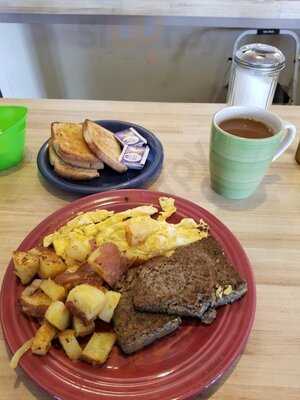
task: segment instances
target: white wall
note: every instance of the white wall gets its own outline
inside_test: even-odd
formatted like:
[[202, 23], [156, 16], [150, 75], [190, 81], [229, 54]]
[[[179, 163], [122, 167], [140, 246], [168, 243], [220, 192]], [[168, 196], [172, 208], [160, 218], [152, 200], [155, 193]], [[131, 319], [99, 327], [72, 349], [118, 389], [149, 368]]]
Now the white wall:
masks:
[[[0, 24], [0, 47], [2, 62], [0, 68], [0, 88], [4, 96], [19, 97], [75, 98], [168, 101], [197, 101], [201, 102], [224, 101], [225, 97], [227, 77], [230, 64], [227, 60], [232, 54], [233, 43], [241, 31], [226, 29], [206, 29], [184, 26], [171, 26], [166, 27], [149, 25], [144, 26], [96, 25], [40, 25]], [[287, 53], [292, 54], [289, 40], [282, 39], [275, 42]], [[289, 68], [281, 78], [285, 85], [289, 85], [291, 72]]]

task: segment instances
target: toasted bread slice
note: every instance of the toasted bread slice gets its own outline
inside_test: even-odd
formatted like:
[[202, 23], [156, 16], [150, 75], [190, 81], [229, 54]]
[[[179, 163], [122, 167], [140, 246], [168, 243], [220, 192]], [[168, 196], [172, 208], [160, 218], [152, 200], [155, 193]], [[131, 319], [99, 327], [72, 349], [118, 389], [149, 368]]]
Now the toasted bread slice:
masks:
[[116, 290], [121, 293], [121, 298], [113, 314], [113, 319], [114, 331], [116, 331], [118, 343], [124, 353], [131, 354], [149, 345], [158, 339], [163, 337], [175, 331], [181, 325], [181, 318], [175, 315], [159, 314], [161, 313], [140, 312], [136, 310], [133, 303], [133, 299], [137, 290], [136, 285], [139, 278], [139, 271], [141, 266], [129, 268], [128, 273], [119, 280], [115, 286]]
[[120, 145], [117, 140], [112, 133], [103, 127], [89, 120], [85, 120], [83, 126], [83, 136], [85, 140], [91, 151], [99, 157], [102, 161], [113, 169], [118, 172], [124, 172], [127, 170], [127, 166], [118, 161], [121, 154], [121, 149]]
[[53, 122], [51, 126], [51, 134], [53, 147], [60, 158], [67, 163], [73, 166], [83, 168], [100, 169], [104, 168], [103, 162], [94, 154], [90, 150], [83, 137], [82, 130], [82, 124], [78, 123], [58, 122]]
[[49, 146], [49, 156], [50, 164], [53, 165], [55, 172], [59, 175], [65, 178], [75, 180], [85, 180], [92, 179], [99, 176], [99, 172], [95, 169], [91, 169], [75, 167], [71, 165], [64, 162], [56, 153], [51, 144]]
[[209, 324], [215, 317], [215, 312], [210, 310], [225, 304], [230, 304], [242, 297], [247, 291], [247, 283], [239, 274], [227, 258], [223, 250], [215, 238], [210, 236], [191, 244], [177, 248], [170, 257], [159, 257], [149, 260], [140, 267], [133, 301], [136, 309], [140, 311], [159, 312], [173, 315], [197, 317]]

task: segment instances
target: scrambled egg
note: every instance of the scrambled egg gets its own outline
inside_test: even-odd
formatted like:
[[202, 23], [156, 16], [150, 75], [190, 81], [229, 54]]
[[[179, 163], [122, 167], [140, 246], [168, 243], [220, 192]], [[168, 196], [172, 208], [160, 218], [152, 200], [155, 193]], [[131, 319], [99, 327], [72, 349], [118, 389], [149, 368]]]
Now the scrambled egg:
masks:
[[[92, 251], [95, 243], [99, 245], [112, 241], [129, 260], [147, 260], [158, 255], [169, 255], [177, 247], [186, 245], [208, 236], [208, 226], [202, 221], [197, 222], [190, 218], [184, 218], [177, 224], [167, 223], [167, 219], [176, 212], [175, 201], [171, 198], [161, 197], [159, 200], [161, 211], [152, 206], [142, 206], [116, 213], [106, 210], [97, 210], [79, 214], [55, 232], [45, 237], [43, 243], [45, 247], [53, 245], [56, 254], [62, 257], [69, 266], [85, 261]], [[151, 217], [159, 212], [157, 219]]]

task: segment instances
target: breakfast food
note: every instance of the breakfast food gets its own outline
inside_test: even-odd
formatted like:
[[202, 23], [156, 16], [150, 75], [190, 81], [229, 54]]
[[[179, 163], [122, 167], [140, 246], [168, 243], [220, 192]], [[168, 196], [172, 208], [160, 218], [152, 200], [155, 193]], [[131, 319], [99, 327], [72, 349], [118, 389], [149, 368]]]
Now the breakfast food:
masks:
[[58, 334], [58, 338], [60, 343], [68, 357], [72, 360], [77, 360], [81, 357], [82, 353], [82, 350], [80, 345], [76, 338], [75, 333], [75, 331], [71, 329], [68, 329], [61, 332]]
[[209, 234], [207, 225], [203, 220], [198, 221], [183, 217], [179, 223], [166, 222], [176, 211], [175, 200], [163, 196], [159, 200], [160, 207], [144, 205], [118, 212], [102, 209], [79, 213], [58, 229], [43, 238], [43, 244], [26, 251], [16, 251], [13, 255], [16, 276], [25, 286], [20, 295], [19, 302], [23, 313], [36, 319], [40, 325], [33, 338], [20, 347], [10, 364], [15, 367], [22, 354], [30, 349], [32, 353], [41, 356], [47, 354], [53, 342], [59, 343], [67, 356], [73, 361], [82, 360], [95, 365], [103, 364], [107, 359], [116, 341], [124, 353], [131, 354], [180, 328], [183, 317], [193, 317], [206, 324], [212, 323], [216, 316], [216, 307], [231, 303], [246, 293], [247, 285], [228, 261], [218, 242]]
[[90, 120], [85, 120], [83, 126], [83, 135], [86, 142], [89, 147], [93, 153], [97, 155], [99, 159], [103, 160], [103, 162], [118, 172], [124, 172], [127, 170], [127, 166], [118, 161], [121, 154], [121, 147], [119, 143], [112, 133], [103, 127]]
[[[224, 253], [215, 239], [210, 236], [200, 241], [197, 241], [187, 246], [176, 249], [172, 256], [153, 259], [141, 266], [135, 295], [133, 299], [134, 305], [139, 311], [162, 312], [184, 316], [196, 317], [201, 319], [206, 311], [225, 304], [231, 303], [241, 297], [247, 290], [246, 282], [242, 279], [227, 260]], [[208, 315], [205, 316], [206, 324]]]
[[67, 308], [71, 311], [74, 316], [78, 317], [82, 322], [87, 324], [92, 321], [97, 317], [104, 307], [105, 301], [106, 300], [103, 291], [91, 285], [85, 284], [81, 284], [72, 289], [69, 293], [66, 303]]
[[95, 332], [92, 336], [89, 341], [86, 345], [82, 352], [82, 359], [94, 365], [103, 364], [107, 359], [116, 341], [116, 334], [112, 332]]
[[[85, 180], [90, 180], [101, 176], [100, 170], [106, 165], [120, 174], [124, 172], [129, 168], [138, 169], [143, 169], [150, 150], [149, 146], [144, 146], [148, 142], [133, 127], [129, 128], [119, 132], [114, 133], [95, 122], [86, 119], [83, 123], [65, 122], [53, 122], [51, 125], [51, 137], [48, 142], [48, 151], [49, 161], [56, 173], [60, 176], [67, 179], [80, 181]], [[133, 156], [135, 162], [130, 162]], [[131, 145], [136, 143], [137, 148]], [[140, 156], [140, 162], [136, 159]], [[141, 152], [141, 156], [137, 153]]]
[[102, 161], [93, 154], [90, 150], [83, 137], [82, 124], [78, 123], [60, 122], [53, 122], [51, 126], [51, 131], [52, 145], [55, 151], [60, 158], [67, 163], [76, 167], [95, 169], [101, 169], [104, 167]]
[[50, 349], [52, 340], [53, 340], [56, 335], [57, 331], [57, 329], [46, 321], [44, 321], [37, 331], [32, 341], [31, 348], [32, 353], [35, 354], [39, 355], [43, 355], [47, 354], [48, 350]]
[[[56, 253], [64, 260], [65, 264], [72, 266], [79, 262], [89, 261], [97, 271], [97, 252], [92, 247], [92, 242], [98, 247], [103, 244], [110, 243], [108, 247], [112, 249], [111, 243], [115, 245], [130, 264], [137, 264], [159, 255], [164, 255], [178, 247], [197, 241], [207, 236], [207, 225], [202, 221], [197, 222], [190, 218], [184, 218], [176, 224], [165, 221], [176, 211], [173, 198], [161, 197], [159, 200], [161, 211], [152, 206], [141, 206], [115, 213], [107, 210], [97, 210], [78, 215], [56, 231], [46, 236], [42, 242], [45, 247], [53, 246]], [[98, 271], [105, 268], [104, 259]], [[108, 248], [101, 248], [107, 255]], [[113, 256], [111, 252], [106, 262]], [[159, 213], [158, 218], [153, 217]], [[115, 271], [117, 264], [115, 262]]]
[[53, 166], [56, 173], [61, 176], [68, 179], [79, 180], [85, 180], [92, 179], [96, 177], [101, 176], [100, 175], [97, 169], [93, 169], [87, 168], [76, 167], [63, 161], [57, 154], [51, 142], [49, 142], [49, 156], [50, 164]]
[[135, 310], [133, 303], [133, 298], [135, 295], [137, 278], [139, 273], [139, 267], [135, 267], [130, 269], [125, 277], [116, 284], [115, 289], [116, 290], [121, 292], [121, 298], [113, 317], [114, 329], [117, 335], [117, 340], [119, 345], [124, 353], [129, 354], [133, 353], [152, 343], [156, 340], [165, 336], [176, 330], [181, 325], [181, 318], [177, 316], [172, 316], [164, 314], [145, 313]]
[[27, 283], [31, 282], [31, 281], [38, 271], [39, 269], [39, 259], [36, 255], [21, 251], [17, 251], [13, 252], [13, 258], [15, 269], [15, 273], [20, 279], [22, 284], [26, 285]]

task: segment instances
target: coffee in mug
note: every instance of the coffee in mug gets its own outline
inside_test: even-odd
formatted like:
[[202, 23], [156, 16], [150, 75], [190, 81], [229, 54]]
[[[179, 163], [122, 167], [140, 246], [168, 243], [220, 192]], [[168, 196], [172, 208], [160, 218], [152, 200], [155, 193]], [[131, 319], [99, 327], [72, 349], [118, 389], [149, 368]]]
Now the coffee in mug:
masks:
[[225, 197], [233, 199], [241, 199], [250, 196], [257, 188], [264, 176], [271, 162], [278, 158], [288, 147], [295, 138], [296, 130], [295, 126], [287, 122], [282, 120], [274, 114], [261, 108], [249, 106], [231, 106], [223, 109], [216, 113], [213, 118], [211, 130], [210, 149], [210, 173], [211, 185], [214, 190]]
[[246, 118], [233, 118], [226, 120], [222, 121], [219, 125], [219, 127], [228, 133], [240, 137], [251, 139], [256, 139], [265, 138], [273, 136], [275, 132], [273, 128], [260, 121], [254, 119]]

